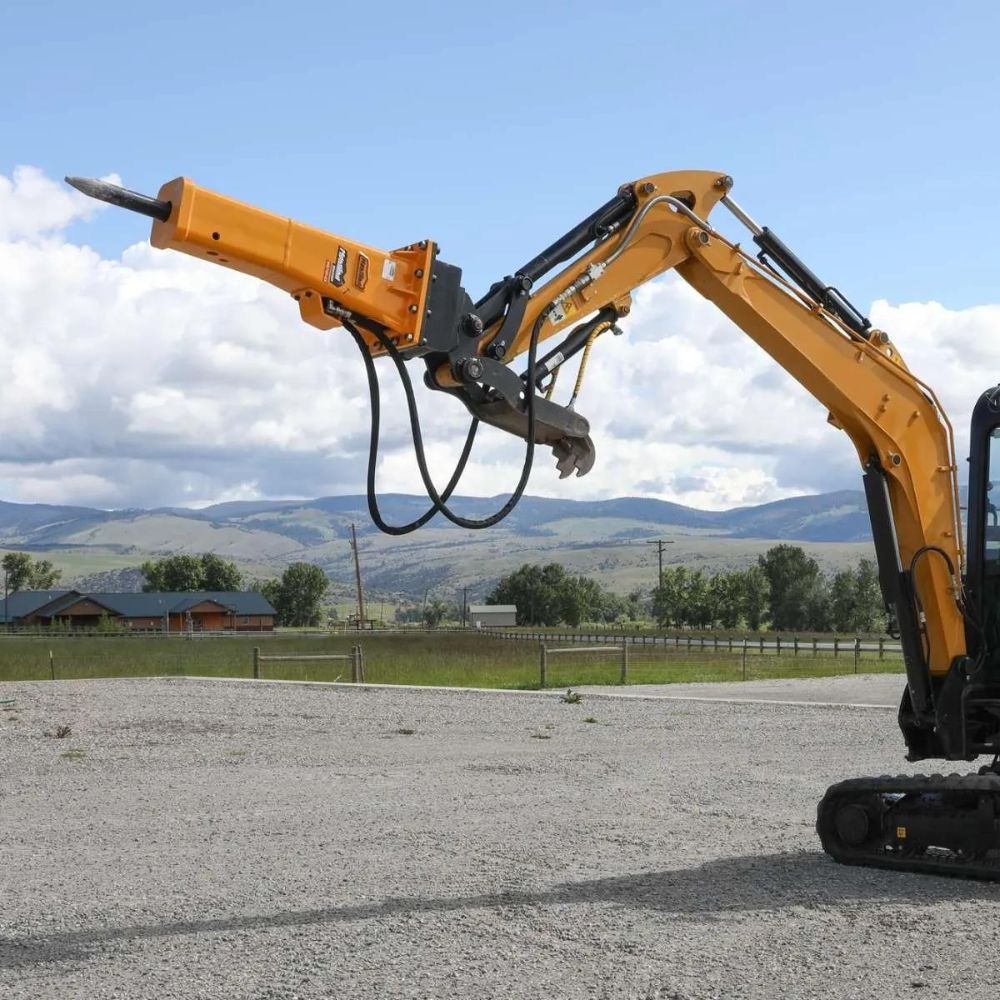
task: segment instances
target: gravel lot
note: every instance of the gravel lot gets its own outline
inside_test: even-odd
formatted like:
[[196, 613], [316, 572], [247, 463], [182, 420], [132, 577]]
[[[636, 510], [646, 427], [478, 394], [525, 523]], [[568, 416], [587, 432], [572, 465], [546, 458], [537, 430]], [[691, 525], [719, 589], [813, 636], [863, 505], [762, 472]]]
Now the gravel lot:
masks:
[[[829, 782], [852, 775], [905, 769], [893, 715], [885, 710], [586, 697], [581, 705], [562, 704], [557, 695], [445, 693], [175, 679], [7, 684], [0, 697], [17, 699], [13, 711], [0, 711], [4, 771], [0, 776], [0, 996], [3, 1000], [139, 998], [493, 998], [994, 997], [999, 988], [1000, 886], [839, 867], [819, 853], [812, 826], [816, 802]], [[62, 723], [73, 728], [64, 740], [44, 735]]]

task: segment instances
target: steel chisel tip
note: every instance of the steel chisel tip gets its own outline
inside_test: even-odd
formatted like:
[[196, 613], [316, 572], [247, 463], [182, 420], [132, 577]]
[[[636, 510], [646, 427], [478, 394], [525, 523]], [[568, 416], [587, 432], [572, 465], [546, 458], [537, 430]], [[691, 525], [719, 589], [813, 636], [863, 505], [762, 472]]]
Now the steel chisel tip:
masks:
[[154, 219], [165, 221], [169, 218], [172, 208], [171, 203], [134, 192], [109, 182], [98, 179], [66, 176], [65, 181], [72, 187], [89, 197], [130, 210]]

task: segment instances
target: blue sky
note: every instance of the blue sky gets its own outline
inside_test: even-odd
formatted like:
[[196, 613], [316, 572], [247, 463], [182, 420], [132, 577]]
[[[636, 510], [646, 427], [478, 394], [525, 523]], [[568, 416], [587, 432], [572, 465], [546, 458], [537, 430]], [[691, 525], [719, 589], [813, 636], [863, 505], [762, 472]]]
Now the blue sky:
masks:
[[[999, 6], [972, 2], [950, 6], [906, 3], [518, 3], [494, 4], [330, 3], [96, 4], [7, 0], [0, 49], [0, 174], [28, 162], [52, 175], [119, 173], [129, 185], [148, 192], [181, 173], [236, 197], [387, 248], [427, 235], [441, 241], [446, 259], [463, 267], [473, 293], [521, 263], [608, 197], [620, 182], [660, 170], [696, 167], [726, 170], [736, 178], [735, 196], [760, 220], [784, 236], [822, 275], [862, 303], [935, 299], [956, 308], [995, 300], [1000, 255], [990, 234], [1000, 230], [1000, 196], [996, 194]], [[146, 235], [145, 223], [119, 213], [70, 232], [110, 255]]]
[[[660, 171], [703, 167], [733, 174], [736, 200], [860, 306], [891, 333], [912, 368], [933, 382], [956, 426], [961, 458], [969, 412], [980, 391], [1000, 377], [1000, 194], [997, 190], [1000, 5], [984, 3], [674, 3], [340, 4], [227, 2], [167, 7], [6, 0], [0, 17], [0, 424], [18, 429], [0, 442], [0, 499], [129, 507], [362, 492], [368, 410], [364, 373], [347, 337], [304, 328], [288, 298], [197, 260], [147, 249], [148, 221], [120, 211], [96, 212], [57, 182], [64, 174], [119, 175], [128, 186], [150, 193], [180, 173], [244, 201], [386, 249], [433, 237], [475, 297], [607, 200], [622, 182]], [[598, 449], [598, 463], [586, 479], [559, 481], [544, 454], [529, 483], [531, 493], [583, 498], [641, 494], [716, 509], [860, 484], [850, 441], [826, 425], [824, 410], [678, 279], [640, 289], [624, 337], [600, 342], [580, 403]], [[514, 483], [521, 463], [522, 443], [491, 431], [463, 481], [463, 493], [496, 495]], [[430, 459], [443, 482], [464, 434], [464, 410], [437, 395], [425, 410]], [[404, 422], [387, 420], [381, 489], [420, 490]], [[402, 412], [386, 375], [387, 416]]]

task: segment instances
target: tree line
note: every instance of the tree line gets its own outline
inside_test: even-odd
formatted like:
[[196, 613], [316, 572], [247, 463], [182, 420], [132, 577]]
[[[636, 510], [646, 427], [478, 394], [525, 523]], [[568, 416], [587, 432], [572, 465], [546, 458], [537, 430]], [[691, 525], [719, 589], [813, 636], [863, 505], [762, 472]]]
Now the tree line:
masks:
[[747, 569], [712, 574], [683, 566], [667, 568], [649, 597], [635, 590], [623, 598], [606, 590], [592, 577], [569, 574], [560, 564], [524, 565], [501, 579], [485, 599], [488, 604], [516, 604], [519, 625], [578, 627], [582, 622], [623, 623], [651, 616], [660, 627], [711, 629], [759, 629], [765, 626], [781, 631], [875, 632], [886, 629], [885, 613], [874, 561], [863, 557], [856, 565], [830, 575], [823, 572], [818, 562], [797, 545], [781, 544], [772, 547]]

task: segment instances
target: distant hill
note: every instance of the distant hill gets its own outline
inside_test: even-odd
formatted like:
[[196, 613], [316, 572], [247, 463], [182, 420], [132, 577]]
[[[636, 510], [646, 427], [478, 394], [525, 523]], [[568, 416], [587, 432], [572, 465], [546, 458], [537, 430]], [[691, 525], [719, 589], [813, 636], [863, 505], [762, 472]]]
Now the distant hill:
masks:
[[[174, 508], [108, 511], [82, 507], [0, 502], [0, 547], [43, 552], [63, 569], [66, 583], [108, 578], [134, 584], [134, 570], [143, 560], [169, 554], [211, 551], [238, 562], [250, 576], [272, 576], [291, 561], [304, 560], [321, 564], [333, 580], [348, 583], [353, 578], [348, 541], [352, 522], [358, 527], [365, 583], [378, 589], [420, 595], [428, 588], [444, 591], [468, 587], [472, 596], [481, 596], [498, 576], [524, 562], [558, 560], [572, 570], [601, 577], [608, 586], [620, 591], [655, 583], [655, 549], [646, 543], [660, 537], [671, 543], [664, 553], [666, 563], [698, 563], [714, 569], [744, 566], [778, 540], [801, 544], [831, 569], [871, 553], [870, 529], [862, 491], [843, 491], [715, 512], [653, 499], [633, 497], [591, 502], [526, 496], [506, 521], [487, 531], [463, 531], [439, 516], [415, 534], [398, 537], [384, 536], [371, 524], [364, 496], [334, 496], [305, 501], [226, 502], [197, 510]], [[425, 510], [426, 499], [402, 494], [387, 494], [379, 499], [384, 517], [394, 523], [412, 520]], [[473, 518], [493, 512], [505, 498], [455, 497], [453, 507]]]

